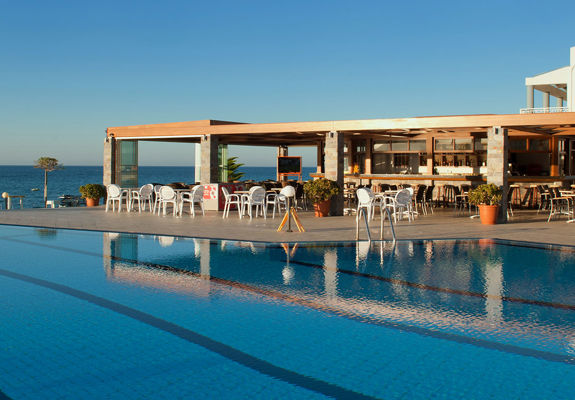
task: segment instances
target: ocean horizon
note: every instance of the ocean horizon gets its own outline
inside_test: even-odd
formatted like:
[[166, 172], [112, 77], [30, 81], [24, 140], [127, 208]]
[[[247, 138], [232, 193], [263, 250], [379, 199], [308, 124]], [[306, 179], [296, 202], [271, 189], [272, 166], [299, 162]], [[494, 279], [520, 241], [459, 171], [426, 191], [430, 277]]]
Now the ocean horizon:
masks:
[[[43, 207], [44, 170], [35, 168], [31, 165], [0, 165], [0, 193], [6, 192], [12, 195], [24, 195], [23, 204], [25, 208]], [[60, 195], [79, 195], [79, 187], [88, 183], [102, 183], [103, 177], [103, 166], [96, 166], [64, 165], [64, 169], [48, 172], [48, 200], [57, 200]], [[149, 183], [167, 183], [176, 182], [195, 183], [195, 168], [191, 166], [139, 166], [138, 185]], [[243, 166], [239, 170], [244, 173], [243, 180], [252, 180], [259, 181], [276, 178], [276, 166], [266, 167], [255, 166], [257, 167]], [[315, 172], [316, 167], [302, 167], [302, 179], [306, 180], [310, 179], [309, 174]]]

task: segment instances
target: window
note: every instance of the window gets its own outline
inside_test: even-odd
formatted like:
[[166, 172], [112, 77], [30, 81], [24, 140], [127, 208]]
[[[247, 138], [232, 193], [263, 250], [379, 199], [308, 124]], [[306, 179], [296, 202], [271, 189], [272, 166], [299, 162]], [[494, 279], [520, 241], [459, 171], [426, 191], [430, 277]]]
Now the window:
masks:
[[436, 139], [435, 142], [435, 150], [438, 151], [453, 151], [453, 140], [451, 139]]
[[530, 139], [529, 142], [529, 147], [530, 151], [537, 151], [548, 152], [549, 150], [549, 140], [547, 139]]
[[469, 138], [465, 138], [461, 139], [455, 139], [455, 150], [458, 151], [472, 151], [473, 149], [473, 139]]

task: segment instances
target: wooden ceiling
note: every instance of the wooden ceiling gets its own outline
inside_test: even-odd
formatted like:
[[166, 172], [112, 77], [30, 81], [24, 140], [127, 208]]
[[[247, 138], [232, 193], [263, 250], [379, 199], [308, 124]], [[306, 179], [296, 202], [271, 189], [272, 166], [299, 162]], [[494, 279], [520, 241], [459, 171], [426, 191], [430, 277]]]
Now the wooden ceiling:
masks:
[[254, 124], [211, 120], [115, 127], [107, 128], [107, 136], [125, 140], [129, 139], [177, 142], [199, 142], [202, 135], [219, 135], [221, 143], [255, 146], [313, 146], [322, 141], [328, 131], [342, 131], [346, 136], [369, 137], [374, 139], [388, 137], [426, 137], [430, 136], [459, 137], [481, 135], [486, 133], [489, 127], [496, 126], [507, 128], [511, 136], [551, 135], [564, 136], [575, 135], [575, 113], [516, 114], [500, 115], [496, 114], [383, 119], [335, 121], [276, 123]]

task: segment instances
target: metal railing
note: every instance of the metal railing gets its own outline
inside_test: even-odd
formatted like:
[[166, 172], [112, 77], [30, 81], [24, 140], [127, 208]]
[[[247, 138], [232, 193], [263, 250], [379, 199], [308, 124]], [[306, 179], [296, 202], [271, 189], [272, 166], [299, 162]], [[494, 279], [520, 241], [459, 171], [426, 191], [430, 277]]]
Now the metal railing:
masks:
[[[380, 236], [379, 240], [384, 241], [384, 222], [386, 218], [389, 219], [390, 225], [393, 241], [395, 244], [396, 238], [393, 221], [390, 211], [387, 207], [382, 209], [380, 213]], [[359, 229], [360, 221], [362, 214], [365, 223], [365, 227], [368, 238], [368, 241], [372, 241], [369, 225], [369, 219], [368, 212], [366, 207], [360, 207], [357, 213], [356, 220], [356, 240], [359, 240]]]
[[520, 109], [520, 114], [526, 114], [545, 113], [552, 113], [565, 112], [569, 112], [569, 107], [542, 107], [538, 108], [524, 108]]

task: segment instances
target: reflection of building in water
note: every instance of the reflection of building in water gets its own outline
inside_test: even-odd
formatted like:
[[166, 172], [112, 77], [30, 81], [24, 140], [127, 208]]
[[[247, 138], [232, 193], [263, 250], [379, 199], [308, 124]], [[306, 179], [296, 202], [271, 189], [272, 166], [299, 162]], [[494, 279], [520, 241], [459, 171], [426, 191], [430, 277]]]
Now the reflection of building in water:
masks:
[[337, 264], [338, 258], [336, 249], [325, 250], [324, 257], [324, 281], [325, 293], [328, 298], [336, 298], [338, 294], [337, 292], [338, 278], [338, 273]]
[[503, 311], [503, 303], [502, 296], [504, 295], [503, 290], [503, 265], [501, 261], [497, 262], [488, 262], [485, 268], [485, 290], [486, 298], [485, 305], [487, 317], [487, 320], [492, 323], [501, 323]]
[[[139, 235], [110, 233], [104, 232], [103, 237], [103, 265], [108, 280], [113, 281], [160, 289], [168, 291], [190, 294], [203, 297], [210, 295], [210, 240], [196, 239], [188, 242], [194, 244], [194, 248], [189, 250], [194, 254], [193, 259], [199, 258], [200, 274], [189, 271], [177, 270], [169, 266], [161, 264], [162, 250], [158, 254], [157, 261], [153, 263], [138, 259], [139, 247]], [[162, 236], [162, 241], [158, 240], [159, 249], [163, 248], [166, 242], [174, 243], [175, 237]], [[169, 257], [173, 256], [173, 251], [170, 251]]]

